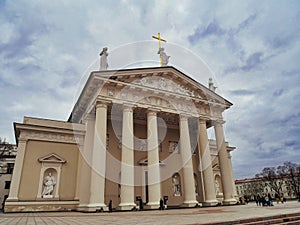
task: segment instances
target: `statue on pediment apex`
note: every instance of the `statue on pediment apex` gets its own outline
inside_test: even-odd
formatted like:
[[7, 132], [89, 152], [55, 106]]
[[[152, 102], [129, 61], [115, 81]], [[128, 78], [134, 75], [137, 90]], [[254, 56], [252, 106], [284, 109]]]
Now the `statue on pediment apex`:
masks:
[[108, 66], [108, 59], [107, 61], [108, 53], [108, 48], [106, 47], [104, 47], [100, 53], [99, 56], [100, 54], [100, 70], [107, 70]]
[[160, 47], [157, 54], [159, 54], [161, 58], [161, 66], [167, 66], [167, 65], [169, 61], [170, 56], [169, 56], [165, 53], [164, 48], [161, 47], [161, 49]]

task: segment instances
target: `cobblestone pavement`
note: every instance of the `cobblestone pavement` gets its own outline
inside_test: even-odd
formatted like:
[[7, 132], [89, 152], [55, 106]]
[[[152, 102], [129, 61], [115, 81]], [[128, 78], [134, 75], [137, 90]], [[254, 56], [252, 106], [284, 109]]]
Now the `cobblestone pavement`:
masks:
[[177, 209], [158, 211], [138, 211], [132, 212], [92, 213], [70, 212], [60, 212], [14, 213], [0, 213], [0, 225], [68, 225], [89, 225], [100, 224], [111, 225], [122, 224], [131, 225], [135, 224], [148, 225], [164, 224], [177, 225], [187, 225], [218, 222], [260, 217], [291, 213], [300, 213], [300, 203], [296, 201], [290, 201], [284, 204], [276, 204], [272, 207], [263, 207], [257, 206], [253, 203], [246, 205], [236, 206], [203, 208], [181, 209]]

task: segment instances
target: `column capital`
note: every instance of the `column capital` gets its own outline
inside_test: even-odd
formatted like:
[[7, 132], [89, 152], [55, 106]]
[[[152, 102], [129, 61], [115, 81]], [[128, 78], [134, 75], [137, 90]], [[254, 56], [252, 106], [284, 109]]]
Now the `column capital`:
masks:
[[157, 115], [157, 113], [161, 111], [160, 109], [156, 108], [148, 108], [147, 111], [148, 115], [154, 115], [152, 116]]
[[194, 117], [192, 115], [185, 113], [181, 113], [183, 114], [179, 114], [180, 119], [181, 121], [186, 120], [187, 120], [192, 117]]
[[226, 123], [225, 122], [224, 120], [213, 120], [212, 122], [213, 126], [221, 126]]
[[200, 117], [199, 119], [198, 117], [199, 124], [206, 124], [206, 120]]
[[112, 101], [100, 100], [96, 100], [95, 108], [97, 109], [98, 108], [107, 108], [108, 104], [112, 103], [110, 102]]
[[137, 107], [133, 104], [128, 104], [126, 103], [122, 105], [123, 110], [126, 111], [133, 111], [133, 108]]

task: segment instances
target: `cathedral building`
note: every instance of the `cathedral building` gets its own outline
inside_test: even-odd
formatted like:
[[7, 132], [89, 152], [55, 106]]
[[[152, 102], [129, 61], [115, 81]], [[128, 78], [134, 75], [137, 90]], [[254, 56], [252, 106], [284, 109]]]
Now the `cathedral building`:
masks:
[[[109, 201], [117, 210], [130, 210], [141, 207], [141, 201], [145, 209], [158, 209], [162, 198], [167, 207], [185, 207], [225, 205], [236, 204], [236, 197], [230, 152], [234, 150], [225, 140], [223, 127], [224, 121], [222, 113], [231, 107], [231, 103], [216, 93], [212, 84], [208, 88], [172, 66], [157, 67], [95, 71], [91, 73], [67, 121], [60, 121], [37, 118], [25, 117], [22, 123], [14, 123], [15, 133], [18, 149], [8, 198], [5, 204], [5, 212], [38, 211], [57, 211], [68, 210], [89, 211], [108, 210]], [[214, 128], [215, 140], [208, 139], [207, 128]]]

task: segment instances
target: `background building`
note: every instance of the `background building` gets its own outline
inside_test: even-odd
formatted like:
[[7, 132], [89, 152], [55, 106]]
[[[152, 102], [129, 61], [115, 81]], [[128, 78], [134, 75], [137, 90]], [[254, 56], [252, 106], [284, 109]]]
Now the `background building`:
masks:
[[242, 196], [246, 197], [250, 200], [255, 200], [255, 196], [260, 195], [266, 194], [270, 193], [274, 199], [276, 195], [276, 191], [279, 196], [281, 195], [285, 198], [288, 199], [292, 199], [297, 198], [297, 194], [294, 192], [291, 184], [292, 180], [291, 176], [288, 174], [280, 178], [279, 176], [274, 177], [273, 185], [277, 185], [277, 188], [273, 189], [271, 184], [270, 186], [270, 181], [267, 181], [261, 178], [249, 178], [245, 179], [235, 180], [236, 192], [239, 197], [243, 197]]
[[0, 200], [1, 206], [0, 204], [0, 209], [2, 209], [5, 200], [8, 196], [11, 182], [11, 178], [14, 166], [17, 150], [16, 146], [8, 143], [4, 140], [0, 140]]

